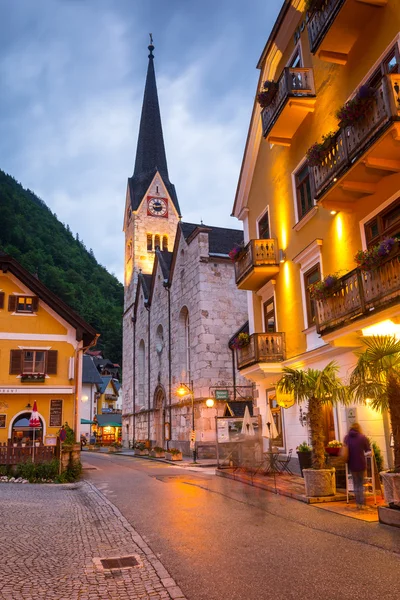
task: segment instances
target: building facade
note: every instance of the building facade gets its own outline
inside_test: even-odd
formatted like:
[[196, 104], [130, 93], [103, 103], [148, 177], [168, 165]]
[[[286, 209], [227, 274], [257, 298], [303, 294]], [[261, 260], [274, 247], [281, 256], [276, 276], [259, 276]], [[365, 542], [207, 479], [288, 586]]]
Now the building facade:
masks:
[[[262, 92], [255, 101], [233, 211], [243, 223], [247, 245], [243, 256], [235, 264], [237, 286], [248, 293], [251, 345], [238, 352], [240, 373], [258, 386], [260, 410], [265, 421], [271, 410], [278, 430], [277, 445], [285, 452], [307, 439], [305, 407], [285, 407], [274, 389], [283, 367], [322, 369], [332, 359], [339, 365], [341, 378], [346, 383], [356, 361], [356, 353], [362, 346], [362, 336], [374, 333], [397, 333], [400, 313], [399, 254], [396, 249], [374, 270], [359, 269], [355, 257], [357, 252], [375, 247], [386, 238], [400, 234], [400, 2], [396, 0], [330, 0], [312, 2], [307, 12], [303, 0], [289, 0], [284, 3], [258, 64], [260, 74], [257, 92]], [[379, 445], [389, 466], [392, 459], [389, 416], [374, 411], [367, 405], [325, 409], [325, 438], [343, 440], [350, 423], [358, 420], [367, 435]], [[335, 288], [313, 299], [310, 286], [322, 280]]]
[[97, 339], [96, 331], [51, 292], [36, 278], [24, 269], [16, 260], [0, 251], [0, 443], [29, 444], [32, 439], [32, 430], [28, 427], [33, 405], [36, 400], [41, 426], [36, 433], [36, 440], [45, 444], [47, 435], [56, 435], [62, 425], [66, 422], [75, 430], [77, 441], [80, 434], [80, 400], [82, 385], [82, 357], [84, 349], [95, 344]]
[[[192, 429], [196, 431], [196, 443], [206, 451], [215, 453], [215, 416], [224, 414], [226, 401], [216, 401], [213, 408], [206, 407], [206, 400], [220, 387], [231, 400], [235, 396], [234, 385], [247, 383], [236, 371], [228, 344], [230, 337], [247, 319], [246, 294], [236, 288], [233, 263], [229, 258], [229, 250], [243, 242], [243, 233], [235, 230], [181, 222], [180, 210], [174, 186], [170, 183], [164, 146], [154, 70], [153, 46], [149, 46], [149, 63], [144, 96], [134, 174], [128, 181], [124, 226], [126, 246], [125, 263], [125, 306], [123, 332], [123, 439], [125, 445], [140, 441], [151, 441], [153, 445], [177, 447], [188, 453]], [[176, 391], [181, 382], [186, 384], [188, 393], [180, 401]], [[252, 395], [251, 385], [242, 395]]]

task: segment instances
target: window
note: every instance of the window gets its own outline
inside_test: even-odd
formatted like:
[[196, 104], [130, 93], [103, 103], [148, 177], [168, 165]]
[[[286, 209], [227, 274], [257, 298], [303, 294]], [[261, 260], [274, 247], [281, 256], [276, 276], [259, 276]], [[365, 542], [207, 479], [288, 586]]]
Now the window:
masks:
[[266, 212], [259, 221], [258, 223], [259, 239], [270, 239], [269, 215], [268, 210]]
[[301, 68], [302, 66], [302, 61], [301, 56], [300, 49], [298, 46], [292, 58], [289, 62], [287, 66], [291, 68]]
[[264, 304], [264, 327], [265, 333], [271, 333], [276, 332], [276, 323], [275, 314], [274, 297], [269, 298]]
[[310, 289], [309, 289], [312, 284], [317, 282], [321, 280], [320, 267], [319, 263], [304, 274], [304, 280], [306, 301], [307, 319], [307, 323], [309, 328], [315, 324], [315, 301], [311, 298]]
[[307, 165], [304, 165], [295, 175], [296, 195], [298, 214], [298, 220], [300, 220], [314, 207], [313, 194], [313, 189], [309, 170]]
[[39, 373], [42, 374], [57, 374], [58, 351], [54, 350], [38, 350], [11, 350], [10, 355], [10, 374], [20, 375], [19, 374], [26, 375]]
[[168, 238], [165, 234], [162, 239], [162, 250], [164, 251], [168, 251]]
[[23, 296], [9, 295], [9, 306], [8, 308], [10, 312], [13, 312], [29, 314], [35, 313], [38, 311], [39, 301], [36, 296]]
[[380, 84], [383, 76], [387, 74], [394, 73], [399, 73], [400, 69], [400, 54], [398, 44], [396, 44], [389, 52], [381, 63], [374, 72], [366, 84], [371, 87], [378, 87]]
[[382, 240], [388, 237], [400, 237], [400, 198], [386, 209], [377, 215], [371, 220], [364, 225], [367, 245], [369, 248], [377, 244]]
[[160, 235], [155, 235], [154, 240], [154, 248], [157, 249], [157, 248], [160, 249]]
[[152, 234], [147, 234], [147, 251], [151, 252], [153, 249], [153, 243]]

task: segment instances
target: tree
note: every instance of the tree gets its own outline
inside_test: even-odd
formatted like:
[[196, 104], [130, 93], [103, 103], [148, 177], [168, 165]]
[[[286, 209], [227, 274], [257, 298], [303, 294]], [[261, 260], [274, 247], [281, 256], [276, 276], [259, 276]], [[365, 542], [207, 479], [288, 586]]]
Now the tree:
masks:
[[322, 470], [325, 466], [325, 452], [322, 405], [329, 404], [335, 405], [340, 402], [346, 404], [348, 400], [347, 388], [341, 382], [337, 375], [338, 367], [334, 362], [330, 362], [323, 370], [310, 369], [304, 370], [285, 367], [281, 378], [276, 385], [279, 392], [293, 394], [297, 403], [307, 402], [308, 417], [311, 437], [313, 468]]
[[362, 339], [367, 349], [358, 355], [358, 362], [350, 378], [350, 391], [356, 401], [365, 402], [368, 398], [372, 409], [389, 412], [392, 428], [394, 447], [395, 472], [400, 474], [400, 341], [394, 336], [372, 336]]

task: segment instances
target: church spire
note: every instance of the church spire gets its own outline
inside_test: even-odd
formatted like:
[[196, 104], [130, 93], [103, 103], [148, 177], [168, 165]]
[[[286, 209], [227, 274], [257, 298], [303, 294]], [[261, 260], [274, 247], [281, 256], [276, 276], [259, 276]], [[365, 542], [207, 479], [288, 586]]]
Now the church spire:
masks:
[[141, 201], [157, 170], [159, 172], [177, 210], [180, 215], [179, 206], [174, 185], [170, 182], [169, 177], [164, 142], [154, 66], [154, 49], [153, 40], [150, 33], [149, 59], [143, 102], [134, 170], [133, 176], [129, 180], [131, 190], [132, 208], [136, 211]]

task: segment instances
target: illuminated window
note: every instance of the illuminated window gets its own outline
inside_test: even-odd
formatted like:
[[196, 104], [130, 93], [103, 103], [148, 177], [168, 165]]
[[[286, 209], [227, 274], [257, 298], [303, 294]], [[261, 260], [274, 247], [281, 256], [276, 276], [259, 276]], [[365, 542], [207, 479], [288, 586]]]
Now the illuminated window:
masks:
[[276, 332], [275, 306], [274, 299], [273, 296], [264, 303], [264, 329], [266, 333], [271, 333]]
[[168, 251], [168, 238], [165, 234], [162, 239], [162, 247], [163, 251]]
[[388, 237], [400, 237], [400, 199], [399, 199], [364, 225], [365, 230], [367, 246], [371, 247], [377, 244], [384, 239]]
[[149, 252], [153, 250], [153, 241], [152, 234], [147, 234], [147, 251], [149, 251]]
[[296, 195], [298, 214], [298, 220], [300, 220], [314, 207], [313, 194], [313, 190], [312, 183], [308, 166], [304, 165], [295, 175]]
[[315, 299], [311, 298], [310, 287], [313, 284], [321, 280], [320, 266], [318, 262], [318, 264], [314, 266], [304, 274], [304, 280], [306, 301], [307, 321], [308, 327], [314, 326], [315, 322]]
[[160, 237], [159, 235], [155, 235], [154, 240], [154, 245], [155, 249], [160, 249]]

